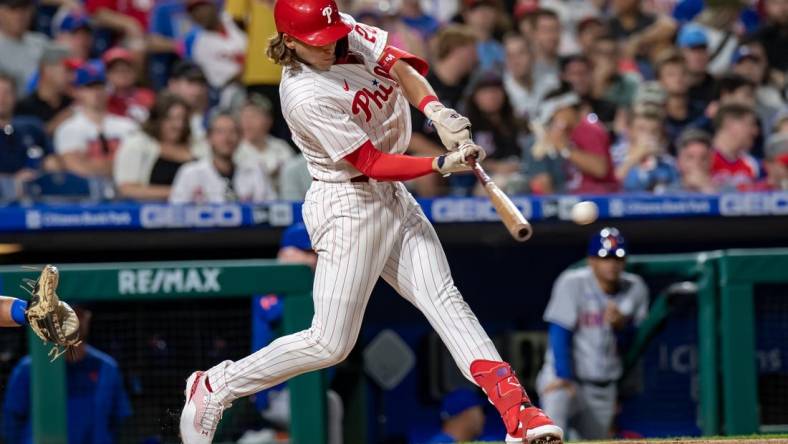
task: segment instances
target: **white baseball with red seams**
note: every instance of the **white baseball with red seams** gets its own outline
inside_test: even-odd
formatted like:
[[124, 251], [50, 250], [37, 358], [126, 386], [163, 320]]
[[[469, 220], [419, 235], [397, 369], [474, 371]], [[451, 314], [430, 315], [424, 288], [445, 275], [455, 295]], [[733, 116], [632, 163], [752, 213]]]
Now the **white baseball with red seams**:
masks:
[[[318, 258], [313, 289], [315, 313], [310, 329], [276, 339], [268, 346], [238, 361], [225, 361], [205, 372], [215, 404], [222, 404], [276, 385], [300, 374], [334, 365], [345, 359], [355, 345], [369, 297], [380, 276], [424, 314], [450, 351], [459, 368], [469, 380], [476, 382], [470, 364], [480, 360], [496, 362], [502, 361], [492, 342], [454, 284], [446, 257], [435, 231], [412, 196], [401, 182], [351, 182], [360, 172], [343, 159], [368, 141], [383, 153], [404, 153], [408, 145], [411, 133], [409, 104], [400, 87], [378, 63], [386, 47], [387, 32], [355, 22], [344, 13], [341, 18], [354, 26], [348, 37], [350, 51], [360, 63], [337, 63], [327, 71], [316, 71], [302, 64], [299, 73], [285, 67], [280, 88], [283, 114], [314, 178], [303, 205], [303, 217]], [[546, 419], [537, 419], [528, 434], [561, 436], [561, 431]], [[204, 416], [199, 408], [189, 412], [188, 418]], [[194, 443], [210, 443], [195, 434]]]

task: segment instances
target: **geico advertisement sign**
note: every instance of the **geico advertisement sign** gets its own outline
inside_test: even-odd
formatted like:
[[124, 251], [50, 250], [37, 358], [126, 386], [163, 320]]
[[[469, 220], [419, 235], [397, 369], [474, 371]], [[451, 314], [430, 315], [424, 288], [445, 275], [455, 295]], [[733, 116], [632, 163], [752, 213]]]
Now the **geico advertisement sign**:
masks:
[[184, 293], [204, 293], [221, 291], [221, 286], [219, 282], [219, 277], [221, 273], [221, 268], [189, 268], [187, 269], [152, 269], [118, 270], [118, 290], [121, 295], [132, 294]]
[[140, 222], [142, 227], [151, 229], [160, 228], [168, 228], [191, 227], [199, 228], [212, 227], [237, 227], [242, 225], [243, 217], [241, 205], [225, 204], [214, 205], [143, 205], [140, 211]]
[[773, 193], [753, 193], [725, 194], [720, 197], [719, 206], [720, 214], [724, 216], [749, 216], [772, 215], [788, 215], [788, 192], [775, 192]]
[[[492, 202], [488, 199], [436, 199], [432, 202], [431, 209], [431, 217], [433, 221], [446, 223], [457, 222], [478, 222], [499, 221], [500, 217], [496, 212]], [[527, 198], [510, 198], [516, 207], [521, 211], [526, 218], [530, 218], [532, 213], [531, 201]]]

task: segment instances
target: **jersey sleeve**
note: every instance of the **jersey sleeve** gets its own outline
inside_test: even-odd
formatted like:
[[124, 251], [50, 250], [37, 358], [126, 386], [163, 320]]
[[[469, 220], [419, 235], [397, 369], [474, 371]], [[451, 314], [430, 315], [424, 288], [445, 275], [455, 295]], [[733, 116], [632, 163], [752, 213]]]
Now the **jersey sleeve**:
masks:
[[340, 13], [341, 17], [344, 22], [352, 26], [353, 30], [348, 35], [348, 42], [349, 50], [363, 57], [367, 67], [374, 67], [382, 55], [387, 43], [388, 35], [386, 31], [376, 27], [357, 22], [348, 14]]
[[363, 57], [365, 65], [371, 73], [377, 68], [381, 68], [387, 74], [396, 61], [401, 59], [406, 61], [416, 69], [421, 75], [426, 75], [428, 71], [428, 64], [425, 60], [395, 46], [388, 45], [388, 32], [376, 27], [356, 22], [352, 17], [342, 14], [343, 21], [352, 25], [353, 29], [348, 36], [349, 50]]
[[578, 280], [573, 278], [568, 273], [563, 273], [556, 281], [553, 288], [550, 300], [544, 314], [543, 318], [545, 322], [556, 324], [570, 331], [574, 331], [577, 323], [577, 311], [576, 297], [580, 291]]
[[348, 113], [332, 105], [311, 102], [303, 104], [293, 109], [289, 114], [289, 121], [293, 129], [310, 142], [321, 147], [334, 163], [338, 162], [364, 144], [369, 138], [362, 128], [352, 121]]

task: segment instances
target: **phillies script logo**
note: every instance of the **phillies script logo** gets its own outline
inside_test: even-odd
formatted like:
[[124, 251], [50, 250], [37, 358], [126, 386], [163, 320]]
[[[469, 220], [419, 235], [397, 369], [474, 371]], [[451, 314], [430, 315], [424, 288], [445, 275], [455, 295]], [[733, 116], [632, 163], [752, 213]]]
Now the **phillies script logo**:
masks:
[[375, 80], [372, 85], [377, 87], [376, 90], [372, 91], [366, 88], [357, 91], [352, 102], [352, 111], [354, 115], [359, 114], [359, 112], [363, 111], [365, 115], [365, 121], [370, 122], [372, 115], [372, 111], [370, 108], [370, 104], [374, 103], [380, 111], [383, 107], [383, 105], [387, 102], [394, 90], [394, 86], [387, 86], [384, 84]]

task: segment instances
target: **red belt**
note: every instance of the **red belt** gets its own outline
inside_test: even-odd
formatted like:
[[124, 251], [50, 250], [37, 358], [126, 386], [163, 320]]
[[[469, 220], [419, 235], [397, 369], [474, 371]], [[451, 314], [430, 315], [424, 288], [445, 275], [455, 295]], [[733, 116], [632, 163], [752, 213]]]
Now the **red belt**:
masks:
[[[362, 176], [358, 176], [354, 177], [347, 181], [342, 181], [345, 182], [361, 183], [365, 183], [369, 182], [370, 178], [369, 177], [365, 175], [360, 175]], [[320, 180], [313, 177], [312, 180], [320, 182]]]

